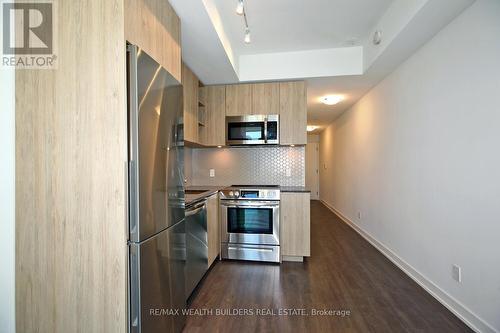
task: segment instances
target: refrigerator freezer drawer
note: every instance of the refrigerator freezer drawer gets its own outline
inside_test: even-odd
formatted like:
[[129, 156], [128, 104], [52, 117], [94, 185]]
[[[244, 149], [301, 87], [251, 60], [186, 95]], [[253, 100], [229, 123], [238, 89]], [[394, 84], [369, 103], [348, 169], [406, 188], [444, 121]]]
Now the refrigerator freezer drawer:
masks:
[[184, 290], [185, 286], [184, 270], [186, 257], [185, 221], [181, 221], [177, 224], [141, 243], [133, 243], [129, 245], [130, 275], [130, 332], [134, 333], [173, 332], [181, 332], [185, 322], [182, 311], [186, 306]]

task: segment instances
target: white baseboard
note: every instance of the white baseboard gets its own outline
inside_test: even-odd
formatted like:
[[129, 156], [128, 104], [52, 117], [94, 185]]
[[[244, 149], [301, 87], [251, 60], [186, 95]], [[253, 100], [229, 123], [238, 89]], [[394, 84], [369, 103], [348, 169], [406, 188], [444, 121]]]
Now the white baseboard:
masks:
[[476, 332], [487, 333], [500, 333], [498, 331], [459, 302], [410, 265], [383, 244], [362, 229], [335, 208], [331, 206], [323, 200], [320, 200], [325, 206], [372, 245], [412, 279], [467, 325]]

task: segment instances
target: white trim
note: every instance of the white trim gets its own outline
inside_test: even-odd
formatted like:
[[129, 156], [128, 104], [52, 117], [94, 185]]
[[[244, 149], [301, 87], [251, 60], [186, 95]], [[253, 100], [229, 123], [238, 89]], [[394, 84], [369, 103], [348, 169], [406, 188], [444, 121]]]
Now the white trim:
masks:
[[354, 223], [339, 211], [324, 201], [320, 199], [321, 202], [344, 222], [371, 244], [413, 280], [428, 292], [432, 296], [442, 304], [456, 316], [472, 329], [476, 332], [489, 333], [500, 333], [498, 331], [458, 301], [402, 259], [390, 249]]

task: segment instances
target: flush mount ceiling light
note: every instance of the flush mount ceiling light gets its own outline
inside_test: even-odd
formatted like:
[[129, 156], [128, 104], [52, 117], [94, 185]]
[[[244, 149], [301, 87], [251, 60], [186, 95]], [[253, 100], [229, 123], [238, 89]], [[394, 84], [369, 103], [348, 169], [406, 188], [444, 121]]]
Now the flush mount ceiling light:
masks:
[[307, 128], [307, 132], [311, 132], [317, 129], [318, 128], [320, 127], [318, 126], [308, 125]]
[[242, 16], [243, 16], [244, 20], [245, 31], [244, 38], [244, 42], [248, 45], [251, 41], [250, 31], [246, 14], [244, 0], [238, 0], [238, 3], [236, 9], [236, 14]]
[[321, 97], [321, 102], [324, 104], [329, 105], [333, 105], [337, 104], [343, 100], [344, 98], [343, 96], [339, 95], [326, 95], [328, 96]]

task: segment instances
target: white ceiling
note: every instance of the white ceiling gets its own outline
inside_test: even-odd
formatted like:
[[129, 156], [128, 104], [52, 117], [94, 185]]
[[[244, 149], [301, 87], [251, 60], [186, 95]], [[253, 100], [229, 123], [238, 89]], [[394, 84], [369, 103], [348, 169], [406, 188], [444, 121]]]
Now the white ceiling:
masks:
[[358, 41], [365, 36], [386, 10], [392, 0], [245, 0], [245, 8], [251, 33], [252, 43], [248, 44], [243, 43], [244, 31], [243, 17], [235, 15], [236, 0], [212, 0], [219, 12], [232, 46], [240, 54], [254, 54], [329, 48], [347, 46], [354, 40]]
[[[320, 131], [325, 126], [334, 121], [340, 114], [351, 106], [369, 90], [371, 86], [371, 82], [367, 80], [363, 80], [361, 75], [357, 76], [343, 76], [309, 79], [307, 80], [308, 92], [308, 125], [321, 126], [315, 131]], [[341, 94], [345, 99], [336, 105], [326, 105], [320, 102], [320, 97], [331, 94]]]
[[[188, 65], [204, 84], [221, 84], [254, 81], [304, 79], [308, 82], [308, 124], [322, 126], [316, 132], [322, 129], [362, 97], [368, 90], [385, 77], [475, 0], [245, 0], [252, 41], [249, 45], [243, 42], [244, 32], [243, 18], [235, 13], [237, 0], [169, 0], [182, 21], [182, 43], [183, 61]], [[333, 107], [320, 104], [319, 98], [328, 94], [341, 94], [346, 99]], [[382, 43], [375, 45], [371, 42], [375, 30], [382, 30]]]

